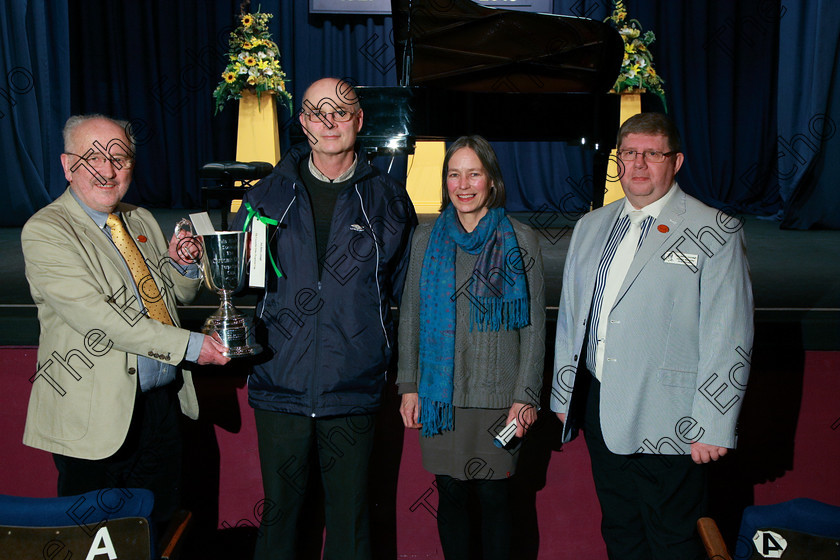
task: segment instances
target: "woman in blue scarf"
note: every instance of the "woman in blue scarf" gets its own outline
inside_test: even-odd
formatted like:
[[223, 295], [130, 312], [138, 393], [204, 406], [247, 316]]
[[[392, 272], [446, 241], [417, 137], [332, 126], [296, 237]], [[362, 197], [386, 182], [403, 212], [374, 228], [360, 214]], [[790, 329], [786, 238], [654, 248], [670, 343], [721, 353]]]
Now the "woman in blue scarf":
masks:
[[505, 189], [497, 159], [491, 145], [480, 136], [461, 137], [448, 148], [444, 159], [441, 214], [434, 223], [420, 224], [413, 235], [411, 258], [400, 309], [398, 385], [402, 395], [401, 414], [406, 428], [420, 428], [423, 467], [436, 475], [439, 498], [437, 524], [446, 560], [469, 559], [470, 521], [468, 503], [470, 496], [476, 497], [481, 509], [482, 559], [510, 559], [510, 531], [509, 478], [514, 474], [518, 453], [494, 445], [494, 436], [515, 419], [517, 436], [521, 438], [535, 420], [544, 367], [545, 307], [542, 264], [537, 235], [531, 228], [505, 216]]

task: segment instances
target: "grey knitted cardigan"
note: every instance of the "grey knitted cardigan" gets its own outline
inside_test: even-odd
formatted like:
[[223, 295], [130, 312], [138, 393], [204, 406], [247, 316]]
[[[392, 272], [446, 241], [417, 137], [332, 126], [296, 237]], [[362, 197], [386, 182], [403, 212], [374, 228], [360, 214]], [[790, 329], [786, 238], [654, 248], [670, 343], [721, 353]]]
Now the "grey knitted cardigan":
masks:
[[[533, 229], [510, 217], [524, 259], [518, 270], [526, 270], [530, 309], [530, 324], [522, 329], [479, 332], [477, 328], [470, 332], [468, 283], [478, 256], [468, 254], [458, 248], [456, 257], [456, 280], [457, 300], [453, 405], [457, 407], [486, 408], [509, 408], [514, 402], [531, 403], [537, 406], [544, 373], [545, 329], [544, 278], [538, 238]], [[410, 262], [400, 307], [398, 376], [399, 394], [417, 392], [420, 376], [418, 369], [420, 308], [419, 284], [421, 268], [433, 225], [427, 222], [418, 226], [413, 235]]]

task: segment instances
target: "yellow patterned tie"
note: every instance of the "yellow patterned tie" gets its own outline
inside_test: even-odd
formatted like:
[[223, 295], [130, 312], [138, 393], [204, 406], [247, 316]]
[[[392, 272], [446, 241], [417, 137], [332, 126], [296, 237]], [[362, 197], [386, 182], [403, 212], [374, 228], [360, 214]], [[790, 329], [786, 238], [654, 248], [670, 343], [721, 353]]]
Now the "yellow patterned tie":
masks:
[[109, 214], [106, 224], [111, 229], [111, 238], [126, 262], [150, 317], [165, 324], [174, 325], [162, 296], [139, 250], [120, 219], [116, 214]]

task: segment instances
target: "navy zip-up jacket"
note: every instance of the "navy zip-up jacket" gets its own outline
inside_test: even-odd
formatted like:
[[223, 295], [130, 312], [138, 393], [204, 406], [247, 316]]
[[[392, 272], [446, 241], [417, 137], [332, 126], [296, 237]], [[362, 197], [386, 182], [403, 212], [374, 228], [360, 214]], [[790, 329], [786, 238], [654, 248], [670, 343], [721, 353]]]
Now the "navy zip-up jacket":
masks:
[[380, 404], [386, 375], [394, 347], [394, 328], [390, 311], [390, 300], [399, 301], [409, 260], [410, 237], [418, 219], [404, 187], [388, 175], [369, 165], [361, 152], [353, 178], [337, 197], [322, 273], [319, 279], [312, 203], [299, 173], [299, 166], [311, 153], [307, 145], [298, 145], [284, 156], [272, 172], [244, 194], [243, 206], [234, 219], [232, 229], [241, 231], [246, 219], [245, 202], [262, 216], [279, 221], [278, 227], [269, 227], [269, 246], [283, 274], [279, 280], [268, 262], [266, 288], [257, 305], [255, 327], [258, 340], [265, 348], [248, 380], [250, 404], [255, 408], [316, 417], [374, 413]]

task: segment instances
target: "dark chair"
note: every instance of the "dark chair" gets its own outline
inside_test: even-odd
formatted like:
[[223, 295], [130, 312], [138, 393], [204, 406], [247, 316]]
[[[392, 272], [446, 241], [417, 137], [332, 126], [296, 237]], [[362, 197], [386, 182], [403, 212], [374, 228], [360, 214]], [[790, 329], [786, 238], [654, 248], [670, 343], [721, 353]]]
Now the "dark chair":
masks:
[[[222, 200], [222, 230], [228, 230], [228, 214], [232, 200], [241, 200], [246, 190], [252, 183], [270, 174], [273, 168], [272, 164], [265, 162], [214, 162], [205, 164], [199, 171], [200, 179], [216, 180], [216, 185], [202, 187], [204, 210], [208, 211], [208, 203], [210, 199]], [[241, 186], [234, 186], [237, 181], [241, 182]]]
[[81, 495], [56, 498], [31, 498], [0, 495], [0, 558], [22, 560], [49, 558], [54, 559], [116, 558], [123, 560], [173, 559], [178, 557], [180, 541], [191, 519], [191, 512], [179, 511], [170, 522], [165, 533], [155, 546], [149, 520], [154, 501], [153, 493], [144, 489], [117, 489], [111, 488], [89, 492]]
[[800, 498], [773, 505], [747, 507], [744, 511], [734, 556], [730, 555], [714, 520], [707, 517], [698, 520], [697, 526], [710, 560], [762, 560], [766, 558], [780, 558], [784, 560], [840, 560], [840, 508], [810, 499]]

